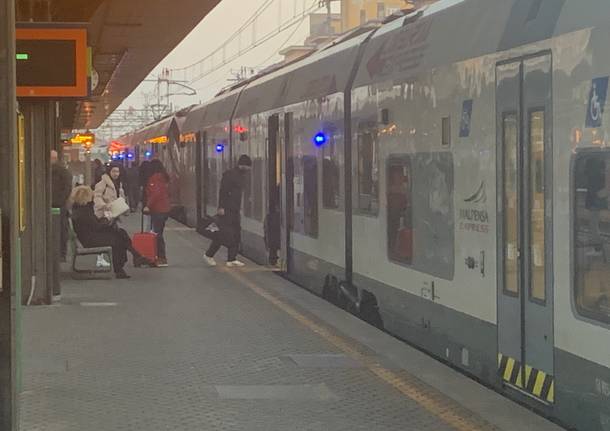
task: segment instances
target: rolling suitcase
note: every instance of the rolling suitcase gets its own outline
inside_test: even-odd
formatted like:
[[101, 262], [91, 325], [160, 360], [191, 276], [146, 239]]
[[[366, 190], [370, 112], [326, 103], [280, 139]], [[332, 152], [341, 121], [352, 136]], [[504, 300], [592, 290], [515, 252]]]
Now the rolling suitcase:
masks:
[[141, 232], [134, 235], [132, 241], [133, 247], [144, 257], [151, 261], [156, 263], [158, 259], [157, 236], [154, 232], [144, 232], [144, 215], [142, 212]]

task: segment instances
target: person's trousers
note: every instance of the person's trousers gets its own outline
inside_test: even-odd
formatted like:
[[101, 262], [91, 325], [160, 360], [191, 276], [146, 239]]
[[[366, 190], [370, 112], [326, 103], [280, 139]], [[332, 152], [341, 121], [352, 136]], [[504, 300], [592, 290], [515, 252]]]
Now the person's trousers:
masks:
[[[238, 252], [239, 246], [234, 244], [227, 246], [227, 261], [230, 262], [236, 260]], [[214, 257], [214, 256], [222, 246], [221, 242], [217, 240], [214, 240], [205, 254], [209, 257]]]
[[239, 217], [227, 217], [225, 216], [220, 224], [220, 233], [215, 237], [205, 255], [212, 258], [224, 244], [227, 248], [227, 261], [230, 262], [236, 260], [239, 249], [241, 234], [241, 229]]
[[130, 209], [133, 211], [137, 210], [140, 200], [140, 195], [141, 195], [139, 187], [136, 187], [130, 186], [128, 190], [128, 198]]
[[116, 228], [115, 230], [109, 231], [97, 237], [95, 240], [83, 243], [84, 247], [99, 247], [112, 246], [112, 259], [115, 272], [122, 271], [128, 259], [127, 252], [137, 253], [132, 246], [131, 239], [128, 233], [124, 229]]
[[158, 257], [162, 259], [166, 259], [166, 246], [163, 235], [166, 223], [168, 219], [168, 214], [151, 213], [152, 230], [157, 234]]

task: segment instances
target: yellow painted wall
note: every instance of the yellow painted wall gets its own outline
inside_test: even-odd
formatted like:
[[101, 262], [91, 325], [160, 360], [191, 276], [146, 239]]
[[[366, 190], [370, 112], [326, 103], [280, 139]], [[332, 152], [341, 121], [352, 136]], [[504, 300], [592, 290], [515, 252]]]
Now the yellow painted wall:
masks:
[[377, 19], [378, 17], [378, 4], [383, 3], [385, 6], [386, 16], [390, 14], [387, 12], [393, 9], [403, 9], [407, 7], [407, 1], [403, 0], [342, 0], [341, 8], [343, 20], [343, 30], [346, 31], [361, 25], [361, 11], [364, 9], [366, 16], [365, 22]]

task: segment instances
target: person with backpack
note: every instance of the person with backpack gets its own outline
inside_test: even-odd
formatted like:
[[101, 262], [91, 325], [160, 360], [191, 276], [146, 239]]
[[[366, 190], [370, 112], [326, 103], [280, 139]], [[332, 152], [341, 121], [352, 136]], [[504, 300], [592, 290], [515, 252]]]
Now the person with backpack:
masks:
[[169, 194], [169, 177], [164, 166], [160, 160], [156, 159], [151, 161], [149, 168], [149, 176], [147, 182], [145, 194], [146, 196], [146, 205], [143, 210], [144, 214], [149, 214], [151, 218], [152, 229], [157, 235], [157, 249], [158, 255], [157, 266], [162, 267], [168, 267], [166, 252], [166, 244], [164, 238], [164, 230], [171, 208]]
[[242, 200], [243, 190], [247, 175], [252, 167], [252, 161], [247, 155], [243, 155], [239, 158], [237, 166], [225, 172], [222, 177], [219, 194], [219, 201], [217, 213], [219, 221], [220, 235], [216, 236], [203, 258], [209, 266], [217, 266], [214, 257], [224, 242], [228, 251], [227, 261], [226, 265], [229, 267], [241, 267], [246, 264], [237, 260], [241, 235], [240, 215]]

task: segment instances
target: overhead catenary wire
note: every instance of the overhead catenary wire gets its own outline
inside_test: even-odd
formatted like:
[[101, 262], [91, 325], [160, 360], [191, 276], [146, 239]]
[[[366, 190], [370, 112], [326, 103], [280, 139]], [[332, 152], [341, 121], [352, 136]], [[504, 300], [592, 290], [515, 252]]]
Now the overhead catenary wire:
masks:
[[[295, 13], [293, 16], [282, 22], [274, 29], [257, 38], [253, 30], [253, 40], [248, 46], [242, 47], [240, 43], [236, 52], [228, 56], [227, 55], [226, 49], [229, 44], [239, 38], [245, 32], [249, 25], [253, 25], [263, 12], [268, 9], [275, 0], [267, 0], [241, 27], [219, 47], [200, 60], [188, 66], [171, 70], [172, 74], [182, 74], [183, 79], [191, 84], [197, 82], [234, 61], [253, 49], [258, 47], [272, 39], [278, 35], [289, 29], [299, 25], [313, 12], [321, 8], [319, 0], [313, 0], [310, 7], [306, 8], [306, 4], [304, 1], [304, 8], [301, 14]], [[222, 59], [219, 63], [214, 61], [217, 56], [222, 53]]]
[[290, 34], [277, 50], [261, 62], [256, 65], [256, 68], [258, 68], [265, 64], [280, 52], [289, 42], [294, 36], [299, 29], [301, 25], [304, 21], [305, 19], [303, 18]]

